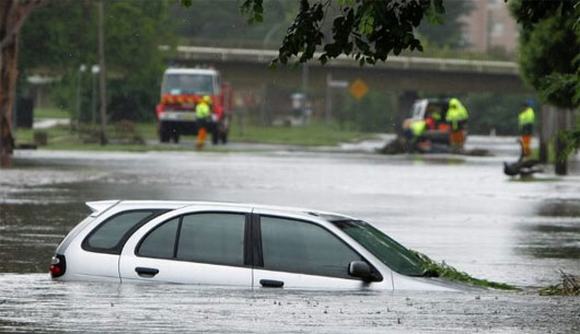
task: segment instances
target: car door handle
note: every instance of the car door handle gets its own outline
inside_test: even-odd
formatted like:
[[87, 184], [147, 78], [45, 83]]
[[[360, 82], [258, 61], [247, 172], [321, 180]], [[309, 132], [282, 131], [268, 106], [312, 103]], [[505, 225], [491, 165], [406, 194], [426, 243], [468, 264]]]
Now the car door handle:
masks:
[[260, 283], [263, 287], [274, 288], [282, 288], [284, 284], [284, 282], [282, 281], [266, 279], [262, 279], [261, 281], [260, 279]]
[[148, 278], [152, 278], [153, 277], [159, 273], [159, 270], [154, 268], [138, 267], [136, 267], [135, 270], [138, 275], [142, 277]]

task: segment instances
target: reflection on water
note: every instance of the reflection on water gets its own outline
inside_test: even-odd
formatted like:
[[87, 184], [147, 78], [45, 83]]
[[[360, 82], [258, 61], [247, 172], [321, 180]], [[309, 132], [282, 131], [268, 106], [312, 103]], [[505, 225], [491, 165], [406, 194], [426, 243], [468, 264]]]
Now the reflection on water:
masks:
[[87, 210], [82, 207], [83, 203], [51, 204], [0, 204], [0, 259], [0, 272], [47, 272], [49, 260], [52, 256], [56, 246], [62, 239], [64, 235], [82, 219], [87, 214]]
[[313, 332], [334, 333], [366, 333], [387, 332], [391, 333], [428, 332], [468, 332], [521, 333], [576, 333], [580, 328], [580, 299], [560, 298], [539, 298], [533, 293], [485, 293], [476, 295], [459, 293], [429, 293], [331, 292], [268, 290], [243, 290], [174, 285], [154, 285], [57, 282], [51, 282], [46, 275], [0, 275], [0, 332], [53, 332], [120, 333], [134, 332], [163, 333], [171, 332], [262, 333], [282, 332], [293, 333]]
[[580, 262], [580, 200], [560, 200], [558, 201], [550, 200], [548, 201], [543, 201], [536, 206], [536, 210], [539, 217], [532, 219], [522, 225], [522, 236], [520, 245], [525, 245], [518, 250], [523, 254], [538, 258], [553, 259], [554, 267], [558, 266], [558, 268], [568, 272], [576, 272], [577, 268], [562, 259], [568, 259], [575, 262]]
[[[560, 200], [558, 201], [545, 201], [539, 204], [537, 208], [538, 215], [542, 216], [555, 217], [580, 217], [580, 200]], [[580, 192], [580, 188], [576, 189]]]

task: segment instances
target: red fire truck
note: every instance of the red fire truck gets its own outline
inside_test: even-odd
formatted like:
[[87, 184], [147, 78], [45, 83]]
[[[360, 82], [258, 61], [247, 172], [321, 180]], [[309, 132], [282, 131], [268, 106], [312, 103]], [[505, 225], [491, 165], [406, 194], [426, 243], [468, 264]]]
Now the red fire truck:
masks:
[[165, 71], [161, 88], [161, 100], [155, 109], [158, 122], [158, 131], [160, 142], [165, 143], [171, 141], [178, 143], [181, 135], [197, 135], [198, 129], [195, 113], [195, 106], [205, 96], [209, 96], [211, 100], [212, 115], [208, 131], [211, 135], [212, 144], [227, 143], [231, 117], [232, 95], [231, 87], [227, 83], [222, 83], [219, 72], [215, 69], [201, 68], [170, 68]]

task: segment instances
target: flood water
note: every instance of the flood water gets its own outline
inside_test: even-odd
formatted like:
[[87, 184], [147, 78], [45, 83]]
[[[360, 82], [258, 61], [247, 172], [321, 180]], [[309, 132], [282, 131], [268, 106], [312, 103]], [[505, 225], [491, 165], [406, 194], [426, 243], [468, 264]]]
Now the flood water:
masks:
[[[145, 330], [152, 332], [347, 332], [467, 332], [530, 333], [563, 332], [576, 333], [580, 331], [580, 298], [539, 297], [533, 287], [557, 283], [560, 269], [580, 275], [580, 177], [576, 175], [560, 178], [545, 175], [529, 181], [508, 178], [502, 174], [502, 161], [514, 159], [508, 156], [511, 142], [481, 138], [478, 143], [496, 149], [496, 157], [419, 156], [383, 156], [366, 153], [350, 153], [272, 149], [259, 152], [199, 153], [98, 153], [38, 151], [17, 153], [14, 169], [0, 171], [0, 316], [0, 331], [43, 332], [123, 332]], [[57, 244], [71, 228], [90, 212], [83, 202], [102, 199], [199, 200], [232, 201], [307, 207], [349, 214], [369, 221], [403, 244], [478, 277], [524, 286], [524, 291], [516, 293], [494, 292], [432, 294], [406, 293], [257, 291], [159, 285], [54, 283], [46, 275], [48, 262]]]

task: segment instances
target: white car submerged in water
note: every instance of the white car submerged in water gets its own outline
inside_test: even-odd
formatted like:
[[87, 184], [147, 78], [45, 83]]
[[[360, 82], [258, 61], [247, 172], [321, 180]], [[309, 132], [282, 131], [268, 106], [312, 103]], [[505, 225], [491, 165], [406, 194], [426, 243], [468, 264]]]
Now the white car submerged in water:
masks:
[[70, 232], [58, 247], [50, 265], [50, 274], [54, 280], [105, 280], [119, 282], [156, 282], [256, 288], [319, 289], [425, 290], [456, 290], [457, 286], [435, 278], [427, 277], [420, 259], [413, 253], [368, 223], [343, 215], [302, 209], [241, 204], [204, 202], [150, 201], [101, 201], [86, 203], [94, 211]]

